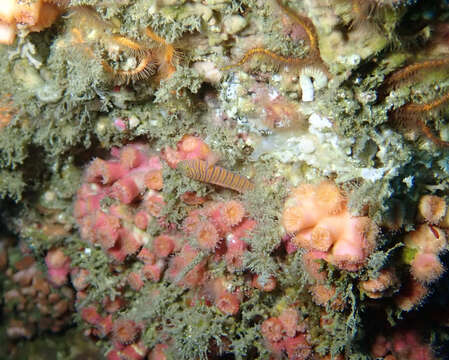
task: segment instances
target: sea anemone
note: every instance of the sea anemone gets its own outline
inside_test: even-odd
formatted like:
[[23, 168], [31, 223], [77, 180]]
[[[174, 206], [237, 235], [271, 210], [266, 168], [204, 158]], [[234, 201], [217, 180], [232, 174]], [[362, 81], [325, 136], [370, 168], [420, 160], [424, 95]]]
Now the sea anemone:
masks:
[[199, 224], [199, 225], [196, 231], [196, 239], [200, 248], [207, 250], [211, 250], [215, 249], [217, 245], [219, 240], [219, 236], [217, 231], [214, 225], [210, 222], [206, 221]]
[[423, 283], [429, 283], [434, 281], [440, 277], [445, 270], [437, 255], [430, 253], [418, 253], [415, 257], [411, 263], [411, 268], [410, 270], [413, 277], [417, 280]]
[[440, 197], [432, 195], [425, 195], [420, 198], [418, 206], [418, 215], [424, 220], [432, 224], [436, 224], [443, 218], [446, 213], [447, 206], [445, 200]]
[[236, 200], [232, 200], [224, 203], [221, 208], [221, 213], [225, 224], [232, 227], [240, 223], [245, 215], [245, 210], [241, 202]]
[[126, 345], [130, 344], [136, 341], [140, 333], [140, 330], [134, 321], [126, 319], [119, 319], [114, 321], [113, 328], [113, 334], [114, 340], [121, 344]]

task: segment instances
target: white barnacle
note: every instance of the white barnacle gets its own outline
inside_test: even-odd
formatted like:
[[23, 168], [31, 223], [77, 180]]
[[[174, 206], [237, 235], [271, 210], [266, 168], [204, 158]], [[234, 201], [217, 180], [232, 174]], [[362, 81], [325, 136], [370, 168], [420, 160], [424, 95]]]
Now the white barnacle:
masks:
[[306, 102], [310, 102], [314, 100], [314, 91], [319, 90], [327, 86], [328, 80], [327, 75], [320, 69], [312, 66], [308, 66], [303, 68], [300, 73], [300, 84], [302, 91], [302, 101]]

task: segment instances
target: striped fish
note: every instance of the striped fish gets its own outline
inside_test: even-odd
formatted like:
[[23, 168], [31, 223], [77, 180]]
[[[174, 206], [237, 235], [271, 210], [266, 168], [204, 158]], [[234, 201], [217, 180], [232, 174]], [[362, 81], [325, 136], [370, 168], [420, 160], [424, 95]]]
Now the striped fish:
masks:
[[254, 189], [254, 184], [246, 178], [240, 175], [231, 172], [218, 166], [209, 165], [206, 161], [195, 159], [185, 160], [179, 163], [180, 167], [188, 177], [195, 180], [220, 186], [226, 188], [241, 192], [249, 191]]

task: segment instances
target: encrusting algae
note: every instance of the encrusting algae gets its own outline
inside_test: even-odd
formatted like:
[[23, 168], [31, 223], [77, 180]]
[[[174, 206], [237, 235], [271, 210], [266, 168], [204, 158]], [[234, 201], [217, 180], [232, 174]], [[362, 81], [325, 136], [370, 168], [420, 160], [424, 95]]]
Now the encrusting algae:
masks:
[[190, 1], [8, 0], [0, 3], [0, 202], [1, 218], [0, 258], [5, 352], [10, 359], [31, 358], [50, 352], [66, 358], [147, 359], [269, 359], [314, 360], [348, 359], [421, 360], [446, 359], [447, 343], [449, 192], [448, 142], [449, 56], [449, 9], [445, 1], [403, 0], [269, 0]]

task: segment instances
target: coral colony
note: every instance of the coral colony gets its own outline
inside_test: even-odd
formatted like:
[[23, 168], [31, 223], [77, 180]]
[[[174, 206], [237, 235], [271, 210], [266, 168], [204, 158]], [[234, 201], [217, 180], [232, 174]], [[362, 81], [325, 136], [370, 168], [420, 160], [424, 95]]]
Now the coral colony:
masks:
[[448, 275], [449, 195], [449, 10], [448, 1], [404, 0], [1, 0], [0, 5], [0, 210], [1, 358], [20, 359], [199, 360], [265, 359], [270, 360], [449, 360], [449, 279]]

